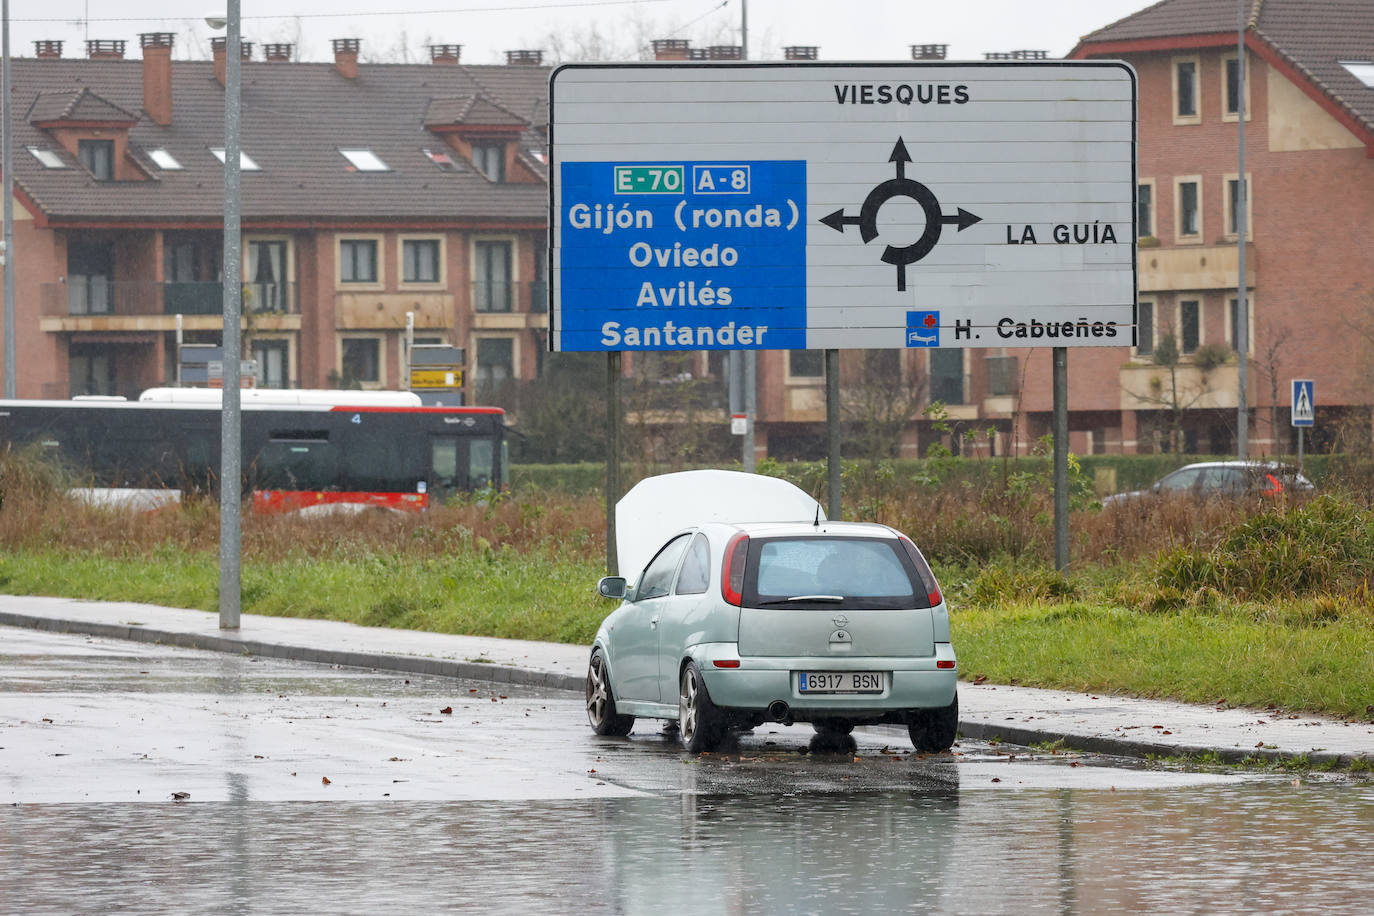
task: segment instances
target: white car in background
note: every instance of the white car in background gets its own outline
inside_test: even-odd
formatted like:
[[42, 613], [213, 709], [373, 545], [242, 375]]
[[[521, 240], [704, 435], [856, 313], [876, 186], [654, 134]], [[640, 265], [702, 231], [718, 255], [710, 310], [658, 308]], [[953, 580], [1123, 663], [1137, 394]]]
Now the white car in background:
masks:
[[948, 611], [934, 575], [913, 541], [883, 525], [826, 521], [817, 501], [788, 482], [764, 476], [723, 471], [690, 471], [646, 479], [625, 495], [616, 509], [618, 559], [629, 576], [602, 578], [597, 592], [623, 602], [603, 622], [592, 645], [586, 684], [587, 713], [595, 733], [625, 736], [637, 717], [676, 720], [683, 745], [692, 753], [714, 749], [731, 729], [749, 729], [766, 721], [811, 723], [820, 734], [846, 734], [857, 725], [882, 722], [904, 724], [917, 751], [942, 752], [954, 742], [958, 721], [957, 662], [951, 643]]

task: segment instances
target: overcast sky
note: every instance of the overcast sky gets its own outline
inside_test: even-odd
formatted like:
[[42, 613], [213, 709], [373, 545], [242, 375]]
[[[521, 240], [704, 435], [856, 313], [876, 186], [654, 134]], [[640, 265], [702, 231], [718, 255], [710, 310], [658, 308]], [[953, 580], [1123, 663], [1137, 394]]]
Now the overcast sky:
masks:
[[[784, 45], [816, 45], [823, 61], [909, 59], [909, 44], [948, 44], [951, 59], [982, 59], [985, 52], [1035, 48], [1060, 58], [1074, 46], [1078, 37], [1148, 5], [1152, 0], [967, 0], [935, 3], [923, 0], [393, 0], [388, 7], [364, 0], [241, 0], [244, 41], [297, 43], [299, 60], [331, 59], [330, 38], [363, 38], [363, 59], [421, 57], [430, 43], [462, 43], [465, 63], [503, 63], [505, 50], [539, 48], [566, 59], [633, 59], [650, 38], [687, 38], [697, 46], [738, 43], [742, 12], [747, 12], [750, 58], [779, 59]], [[83, 56], [85, 39], [125, 39], [130, 57], [137, 56], [137, 34], [149, 31], [175, 32], [177, 57], [207, 58], [210, 30], [203, 24], [203, 13], [225, 8], [222, 0], [10, 0], [10, 49], [13, 56], [32, 56], [34, 39], [63, 39], [65, 57]]]

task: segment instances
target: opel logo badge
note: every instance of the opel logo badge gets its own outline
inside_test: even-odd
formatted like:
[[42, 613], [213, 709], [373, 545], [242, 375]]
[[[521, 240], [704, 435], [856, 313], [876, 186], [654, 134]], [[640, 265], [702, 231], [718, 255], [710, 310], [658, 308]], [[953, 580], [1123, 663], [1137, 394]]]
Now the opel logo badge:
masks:
[[849, 621], [845, 615], [841, 614], [833, 618], [833, 622], [836, 628], [841, 629], [845, 628], [848, 625]]

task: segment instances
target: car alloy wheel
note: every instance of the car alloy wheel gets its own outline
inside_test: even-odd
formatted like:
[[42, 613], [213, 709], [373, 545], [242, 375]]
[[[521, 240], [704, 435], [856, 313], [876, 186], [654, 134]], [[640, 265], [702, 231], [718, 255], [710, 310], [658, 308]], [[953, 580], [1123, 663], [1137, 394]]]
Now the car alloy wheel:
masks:
[[596, 734], [606, 736], [623, 736], [629, 734], [635, 717], [618, 714], [603, 653], [598, 649], [593, 652], [589, 664], [586, 682], [586, 706], [589, 723]]
[[680, 686], [679, 719], [679, 732], [682, 743], [689, 753], [696, 753], [713, 750], [721, 741], [724, 731], [721, 715], [710, 698], [699, 670], [694, 662], [689, 661], [682, 671]]

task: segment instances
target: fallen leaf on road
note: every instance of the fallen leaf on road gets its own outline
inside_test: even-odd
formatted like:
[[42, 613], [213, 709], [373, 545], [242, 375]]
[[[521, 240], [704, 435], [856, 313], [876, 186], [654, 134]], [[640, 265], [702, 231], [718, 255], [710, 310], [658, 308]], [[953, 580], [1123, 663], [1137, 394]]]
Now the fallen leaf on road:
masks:
[[190, 793], [183, 791], [172, 792], [170, 797], [175, 801], [182, 801], [190, 798]]
[[322, 784], [327, 785], [331, 784], [331, 780], [327, 777], [322, 777]]
[[973, 683], [976, 685], [980, 685], [986, 682], [987, 678], [985, 675], [979, 675], [973, 679]]
[[453, 711], [451, 706], [441, 709], [439, 712], [446, 715], [451, 715]]

